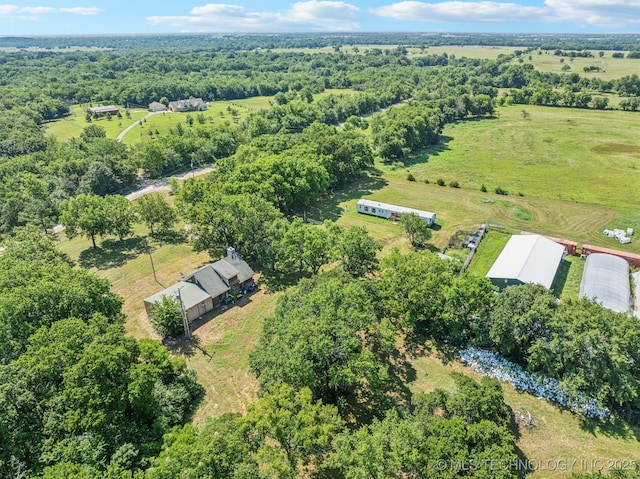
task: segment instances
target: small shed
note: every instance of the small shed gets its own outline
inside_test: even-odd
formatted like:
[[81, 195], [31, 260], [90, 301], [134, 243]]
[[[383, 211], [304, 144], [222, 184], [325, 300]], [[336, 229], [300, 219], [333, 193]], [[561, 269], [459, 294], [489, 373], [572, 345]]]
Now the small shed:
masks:
[[622, 313], [630, 313], [631, 309], [630, 272], [629, 264], [626, 260], [610, 254], [600, 253], [592, 253], [587, 257], [580, 287], [579, 297], [595, 301], [611, 311]]
[[540, 235], [513, 235], [509, 240], [492, 266], [486, 276], [497, 286], [503, 288], [508, 286], [529, 283], [541, 284], [547, 288], [551, 287], [565, 250], [563, 246]]

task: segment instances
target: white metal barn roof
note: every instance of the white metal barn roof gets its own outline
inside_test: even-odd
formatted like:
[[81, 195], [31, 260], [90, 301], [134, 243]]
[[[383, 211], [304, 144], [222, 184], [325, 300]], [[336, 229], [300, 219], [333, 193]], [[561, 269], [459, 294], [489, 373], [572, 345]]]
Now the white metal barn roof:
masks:
[[487, 278], [517, 280], [523, 283], [537, 283], [550, 288], [563, 255], [564, 247], [540, 235], [513, 235], [509, 240], [487, 274]]
[[606, 308], [615, 312], [630, 313], [630, 292], [629, 265], [627, 261], [614, 255], [602, 253], [592, 253], [587, 257], [580, 288], [580, 298], [586, 298], [594, 301]]
[[383, 209], [402, 214], [415, 214], [424, 219], [435, 220], [436, 213], [400, 206], [378, 202], [364, 199], [359, 199], [357, 204], [370, 207]]

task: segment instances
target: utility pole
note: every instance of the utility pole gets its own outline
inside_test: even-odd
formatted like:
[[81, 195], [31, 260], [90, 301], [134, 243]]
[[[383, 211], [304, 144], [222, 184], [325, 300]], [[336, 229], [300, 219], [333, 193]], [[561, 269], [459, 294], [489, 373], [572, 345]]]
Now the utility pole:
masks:
[[188, 320], [184, 306], [181, 296], [180, 287], [177, 291], [178, 295], [178, 299], [180, 304], [181, 316], [182, 318], [184, 331], [187, 338], [189, 339], [191, 338], [191, 334], [188, 322]]
[[158, 284], [164, 288], [164, 284], [163, 286], [157, 279], [155, 267], [153, 259], [151, 252], [152, 252], [151, 248], [145, 237], [145, 242], [147, 249], [147, 251], [150, 257], [151, 265], [154, 277], [154, 279]]

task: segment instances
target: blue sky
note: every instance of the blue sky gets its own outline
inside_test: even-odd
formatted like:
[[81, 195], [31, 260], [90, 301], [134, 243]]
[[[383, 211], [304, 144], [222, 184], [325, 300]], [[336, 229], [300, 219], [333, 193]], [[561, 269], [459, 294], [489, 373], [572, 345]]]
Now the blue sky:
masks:
[[396, 1], [392, 0], [298, 1], [279, 0], [263, 1], [254, 0], [220, 3], [192, 0], [157, 0], [152, 2], [140, 0], [34, 0], [0, 4], [0, 35], [140, 33], [204, 32], [225, 33], [295, 32], [416, 31], [487, 32], [640, 32], [640, 0], [540, 0], [478, 1], [470, 0]]

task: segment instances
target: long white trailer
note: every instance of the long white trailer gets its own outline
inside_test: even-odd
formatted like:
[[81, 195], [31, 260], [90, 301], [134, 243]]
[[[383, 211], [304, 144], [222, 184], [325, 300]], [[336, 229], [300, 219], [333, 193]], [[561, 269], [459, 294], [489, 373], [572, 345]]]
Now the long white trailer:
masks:
[[360, 199], [357, 203], [357, 210], [359, 213], [366, 214], [396, 221], [404, 214], [414, 214], [425, 220], [430, 227], [435, 223], [436, 217], [436, 213], [424, 211], [406, 207], [393, 205], [364, 199]]

